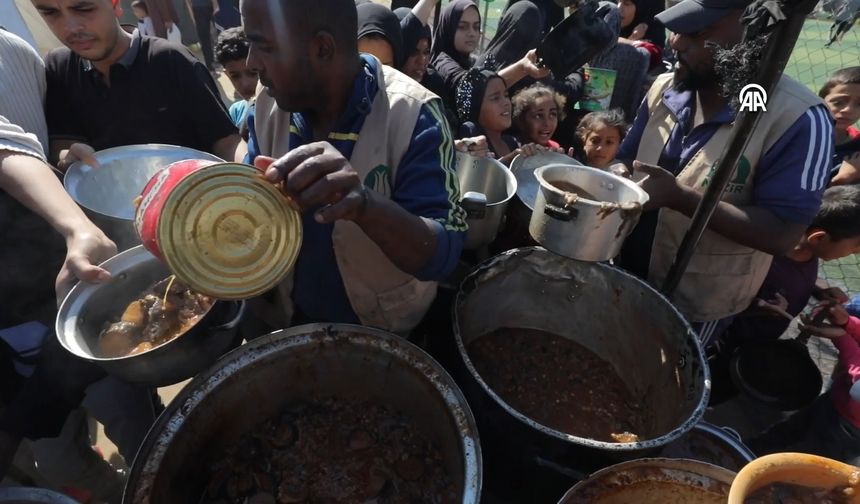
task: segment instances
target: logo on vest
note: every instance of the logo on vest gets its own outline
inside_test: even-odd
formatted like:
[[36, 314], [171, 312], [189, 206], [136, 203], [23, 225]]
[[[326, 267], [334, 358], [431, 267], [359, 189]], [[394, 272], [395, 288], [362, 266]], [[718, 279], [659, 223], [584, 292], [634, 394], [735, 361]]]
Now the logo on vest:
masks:
[[[726, 194], [739, 194], [743, 192], [747, 180], [751, 172], [751, 166], [749, 161], [746, 157], [742, 156], [739, 162], [733, 177], [731, 181], [727, 185], [725, 191]], [[708, 174], [703, 181], [701, 187], [706, 188], [710, 183], [716, 170], [716, 161], [710, 168]]]
[[740, 106], [740, 111], [755, 112], [766, 112], [767, 94], [763, 87], [757, 84], [746, 84], [741, 90], [739, 94]]
[[390, 198], [392, 193], [392, 185], [390, 168], [384, 165], [378, 165], [365, 176], [364, 185], [369, 188], [382, 195]]

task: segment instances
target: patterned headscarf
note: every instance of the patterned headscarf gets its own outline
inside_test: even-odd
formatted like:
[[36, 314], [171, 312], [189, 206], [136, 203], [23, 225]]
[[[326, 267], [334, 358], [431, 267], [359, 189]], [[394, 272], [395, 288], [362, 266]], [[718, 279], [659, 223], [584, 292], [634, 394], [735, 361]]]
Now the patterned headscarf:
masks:
[[468, 71], [461, 81], [457, 89], [456, 98], [456, 113], [461, 123], [470, 122], [477, 124], [486, 90], [489, 81], [495, 78], [501, 79], [504, 81], [500, 75], [492, 70], [474, 67]]

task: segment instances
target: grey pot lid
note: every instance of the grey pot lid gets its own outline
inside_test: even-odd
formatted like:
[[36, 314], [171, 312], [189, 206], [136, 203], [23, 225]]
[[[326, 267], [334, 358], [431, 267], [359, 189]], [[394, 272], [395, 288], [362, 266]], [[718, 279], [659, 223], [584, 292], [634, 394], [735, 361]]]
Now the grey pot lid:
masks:
[[539, 183], [534, 174], [535, 169], [551, 164], [565, 164], [569, 165], [584, 166], [579, 161], [566, 155], [557, 152], [547, 151], [542, 153], [527, 157], [519, 155], [513, 159], [510, 167], [517, 180], [517, 197], [531, 210], [533, 210], [539, 187]]

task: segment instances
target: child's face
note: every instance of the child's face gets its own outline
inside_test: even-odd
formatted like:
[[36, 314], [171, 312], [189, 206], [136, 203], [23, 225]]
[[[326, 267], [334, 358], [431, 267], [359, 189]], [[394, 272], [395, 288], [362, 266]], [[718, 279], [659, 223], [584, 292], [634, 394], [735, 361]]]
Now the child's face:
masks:
[[421, 39], [418, 44], [415, 52], [408, 57], [403, 67], [403, 72], [416, 81], [421, 82], [425, 75], [429, 64], [431, 52], [429, 39]]
[[546, 146], [554, 134], [558, 124], [558, 106], [553, 96], [539, 96], [527, 109], [524, 113], [524, 135], [528, 141], [536, 143], [540, 145]]
[[501, 132], [511, 127], [511, 112], [512, 104], [503, 80], [499, 78], [491, 78], [487, 85], [481, 108], [479, 119], [479, 123], [486, 131]]
[[838, 131], [844, 131], [855, 123], [860, 119], [860, 84], [841, 84], [833, 87], [824, 99], [828, 107], [836, 122], [835, 126]]
[[147, 13], [142, 9], [138, 7], [133, 7], [132, 9], [134, 14], [138, 20], [143, 20], [147, 17]]
[[826, 261], [839, 259], [845, 257], [855, 254], [860, 253], [860, 237], [854, 237], [837, 240], [832, 240], [830, 236], [824, 231], [817, 230], [810, 234], [807, 238], [816, 257]]
[[587, 157], [587, 165], [598, 168], [606, 168], [615, 157], [619, 148], [620, 142], [620, 136], [618, 128], [606, 126], [601, 124], [598, 128], [589, 131], [585, 139], [584, 151]]
[[454, 46], [457, 51], [463, 54], [470, 54], [475, 51], [478, 45], [480, 36], [480, 15], [476, 7], [469, 7], [463, 12], [456, 31], [454, 41]]
[[621, 28], [626, 28], [632, 23], [634, 18], [636, 14], [637, 7], [635, 3], [631, 0], [619, 0], [617, 4], [619, 11]]
[[225, 72], [236, 90], [243, 99], [248, 100], [254, 97], [258, 81], [258, 76], [256, 72], [249, 68], [244, 60], [235, 60], [224, 63]]

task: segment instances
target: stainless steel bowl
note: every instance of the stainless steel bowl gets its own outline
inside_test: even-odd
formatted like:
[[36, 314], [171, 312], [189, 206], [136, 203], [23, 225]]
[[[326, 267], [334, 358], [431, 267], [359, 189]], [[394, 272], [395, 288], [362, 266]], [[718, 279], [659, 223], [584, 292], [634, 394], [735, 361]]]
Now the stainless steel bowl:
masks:
[[4, 488], [0, 488], [0, 504], [78, 504], [75, 500], [62, 494], [47, 489], [27, 487], [8, 487]]
[[369, 400], [409, 415], [422, 434], [435, 443], [459, 493], [461, 504], [477, 504], [480, 498], [482, 478], [482, 459], [477, 429], [469, 405], [450, 375], [426, 353], [404, 339], [377, 329], [345, 324], [311, 324], [280, 331], [255, 339], [225, 356], [207, 371], [199, 375], [180, 392], [154, 424], [138, 452], [129, 475], [123, 502], [127, 504], [183, 504], [199, 502], [208, 482], [208, 466], [243, 434], [272, 417], [293, 401], [334, 396], [356, 400]]
[[56, 323], [56, 334], [63, 347], [76, 356], [97, 363], [108, 373], [127, 381], [156, 387], [176, 383], [193, 376], [213, 363], [217, 358], [238, 345], [238, 325], [244, 312], [245, 302], [216, 301], [208, 313], [188, 331], [163, 345], [135, 355], [116, 358], [97, 357], [96, 347], [100, 333], [105, 323], [115, 317], [144, 290], [155, 282], [171, 274], [161, 262], [140, 245], [113, 257], [101, 265], [113, 275], [112, 281], [102, 284], [78, 284], [69, 293], [60, 307]]
[[184, 147], [159, 144], [119, 146], [94, 153], [101, 166], [96, 168], [79, 161], [71, 165], [64, 176], [64, 185], [67, 191], [82, 208], [91, 220], [114, 241], [121, 252], [140, 243], [133, 224], [135, 209], [133, 203], [151, 177], [172, 163], [188, 159], [200, 159], [224, 161], [212, 154]]

